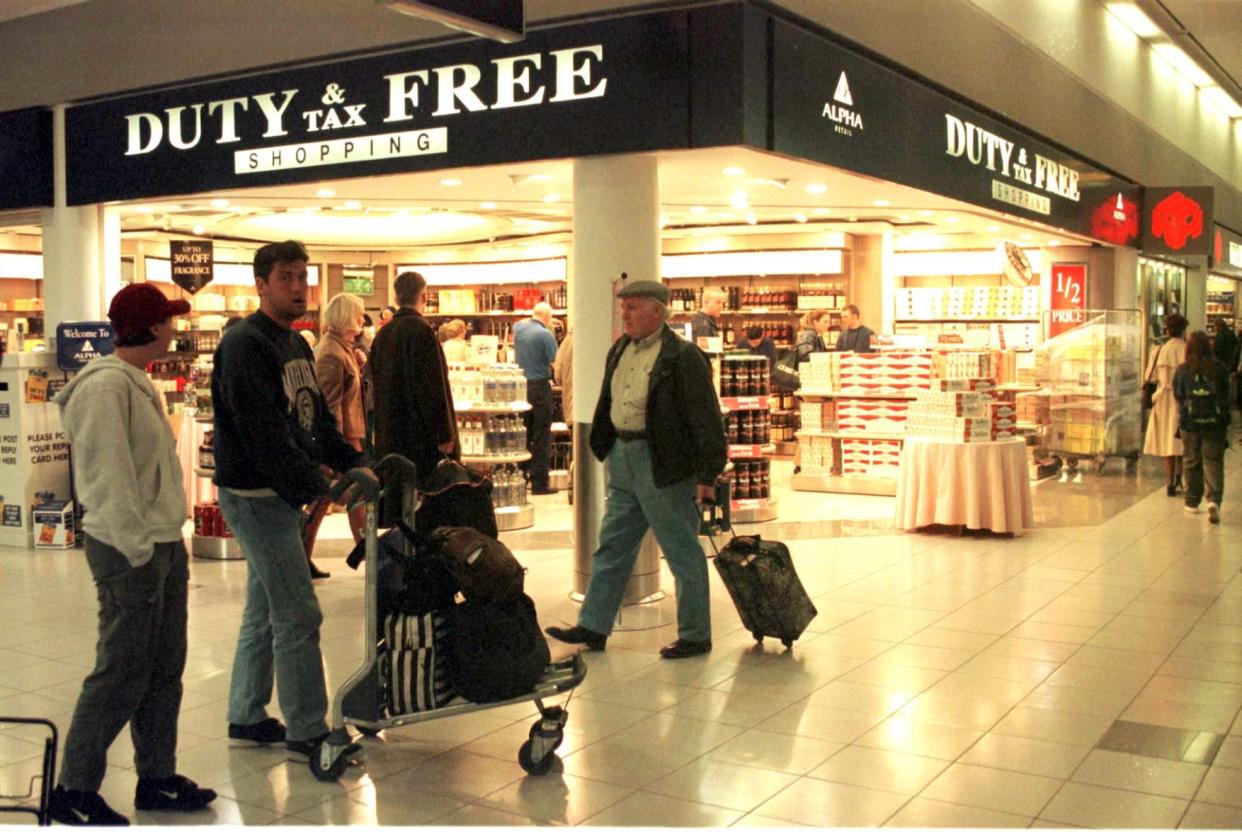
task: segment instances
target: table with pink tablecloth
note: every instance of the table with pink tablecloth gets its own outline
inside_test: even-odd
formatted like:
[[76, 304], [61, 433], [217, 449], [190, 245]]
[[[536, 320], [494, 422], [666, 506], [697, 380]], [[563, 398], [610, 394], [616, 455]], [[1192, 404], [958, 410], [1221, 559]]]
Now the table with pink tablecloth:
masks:
[[919, 437], [907, 437], [902, 448], [896, 500], [896, 526], [901, 529], [916, 529], [931, 525], [959, 525], [967, 528], [1019, 535], [1033, 525], [1033, 510], [1024, 439], [1019, 438], [992, 442], [963, 443]]

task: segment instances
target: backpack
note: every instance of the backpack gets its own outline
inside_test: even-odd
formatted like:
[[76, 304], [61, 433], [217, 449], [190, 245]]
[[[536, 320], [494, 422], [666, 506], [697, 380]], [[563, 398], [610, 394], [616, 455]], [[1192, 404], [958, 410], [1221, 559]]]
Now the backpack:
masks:
[[493, 484], [491, 478], [456, 461], [445, 459], [418, 483], [418, 488], [421, 504], [416, 513], [416, 527], [433, 531], [442, 526], [469, 526], [490, 537], [498, 537], [498, 531], [492, 497]]
[[550, 661], [550, 649], [539, 626], [534, 602], [524, 593], [509, 602], [502, 603], [468, 600], [458, 605], [448, 639], [452, 683], [456, 692], [470, 702], [485, 703], [506, 700], [529, 693], [541, 679]]
[[[453, 609], [458, 588], [457, 583], [442, 560], [430, 554], [430, 545], [425, 535], [421, 535], [401, 523], [380, 536], [378, 540], [377, 601], [381, 620], [391, 613], [419, 615]], [[365, 540], [359, 542], [347, 558], [346, 564], [356, 570], [365, 558]]]
[[781, 392], [793, 392], [799, 389], [801, 385], [798, 369], [798, 354], [796, 349], [785, 349], [772, 367], [771, 380], [774, 387]]
[[432, 545], [450, 571], [466, 600], [499, 603], [511, 602], [523, 594], [525, 570], [504, 544], [469, 527], [442, 526], [431, 534]]
[[1216, 389], [1212, 380], [1199, 373], [1195, 373], [1189, 381], [1185, 404], [1184, 428], [1196, 432], [1218, 429], [1228, 424], [1228, 416], [1222, 413]]

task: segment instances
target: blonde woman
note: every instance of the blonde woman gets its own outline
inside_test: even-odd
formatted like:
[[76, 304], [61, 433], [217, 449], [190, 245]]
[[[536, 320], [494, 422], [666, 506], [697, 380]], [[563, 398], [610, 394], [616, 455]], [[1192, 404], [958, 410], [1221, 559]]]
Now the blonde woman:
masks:
[[[366, 429], [366, 424], [361, 367], [354, 341], [363, 328], [365, 311], [364, 303], [358, 296], [342, 292], [331, 299], [324, 312], [324, 333], [315, 352], [315, 371], [322, 393], [338, 423], [342, 436], [358, 450], [362, 450]], [[360, 539], [363, 532], [364, 514], [360, 507], [350, 513], [350, 525], [356, 540]], [[312, 563], [312, 575], [328, 577]]]
[[444, 355], [446, 364], [466, 364], [469, 360], [469, 346], [466, 340], [467, 325], [460, 319], [454, 319], [441, 325], [437, 331]]
[[809, 360], [810, 353], [823, 352], [827, 350], [823, 337], [829, 326], [830, 319], [828, 310], [813, 310], [802, 315], [801, 328], [798, 334], [795, 345], [797, 361], [801, 363]]

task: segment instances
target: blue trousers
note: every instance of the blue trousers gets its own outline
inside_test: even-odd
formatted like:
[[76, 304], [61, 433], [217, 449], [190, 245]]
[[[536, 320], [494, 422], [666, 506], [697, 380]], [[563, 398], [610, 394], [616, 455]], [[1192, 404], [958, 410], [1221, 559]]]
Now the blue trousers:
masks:
[[663, 551], [675, 581], [679, 638], [705, 642], [711, 638], [708, 572], [706, 559], [698, 539], [699, 513], [694, 501], [697, 482], [692, 477], [666, 487], [656, 487], [653, 478], [648, 441], [616, 441], [606, 460], [608, 489], [598, 548], [592, 556], [592, 572], [585, 600], [580, 610], [579, 624], [595, 632], [610, 634], [645, 533], [650, 527]]
[[314, 590], [300, 534], [300, 512], [277, 497], [240, 497], [221, 488], [218, 499], [226, 520], [245, 552], [248, 566], [247, 597], [232, 671], [228, 705], [228, 721], [234, 724], [254, 724], [268, 717], [266, 709], [272, 698], [274, 676], [279, 682], [279, 702], [290, 740], [314, 739], [326, 733], [327, 697], [319, 630], [323, 616]]

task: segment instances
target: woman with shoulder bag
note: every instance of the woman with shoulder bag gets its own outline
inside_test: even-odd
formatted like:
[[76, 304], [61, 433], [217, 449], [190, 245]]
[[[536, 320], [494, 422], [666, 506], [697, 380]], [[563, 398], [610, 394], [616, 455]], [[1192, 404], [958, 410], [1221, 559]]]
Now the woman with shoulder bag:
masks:
[[1188, 324], [1187, 318], [1175, 313], [1165, 317], [1164, 331], [1170, 338], [1154, 352], [1145, 377], [1156, 382], [1156, 389], [1152, 396], [1152, 404], [1143, 449], [1143, 453], [1162, 457], [1167, 477], [1166, 494], [1171, 497], [1176, 496], [1181, 488], [1179, 466], [1184, 446], [1178, 435], [1178, 405], [1172, 389], [1173, 377], [1178, 367], [1185, 362], [1186, 342], [1183, 337]]
[[795, 346], [798, 364], [808, 361], [811, 354], [815, 352], [823, 352], [827, 349], [822, 335], [827, 331], [830, 322], [828, 310], [813, 310], [804, 314], [801, 321], [801, 328], [796, 339]]

